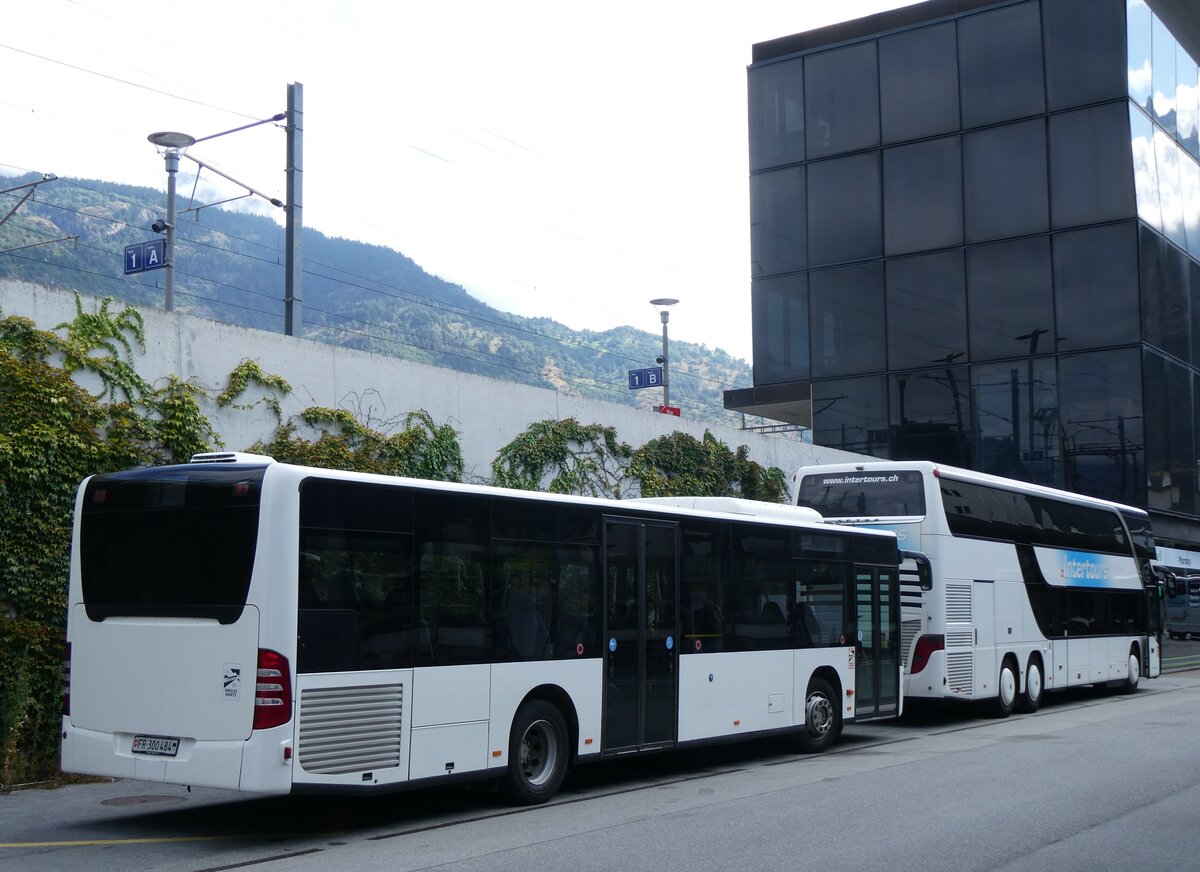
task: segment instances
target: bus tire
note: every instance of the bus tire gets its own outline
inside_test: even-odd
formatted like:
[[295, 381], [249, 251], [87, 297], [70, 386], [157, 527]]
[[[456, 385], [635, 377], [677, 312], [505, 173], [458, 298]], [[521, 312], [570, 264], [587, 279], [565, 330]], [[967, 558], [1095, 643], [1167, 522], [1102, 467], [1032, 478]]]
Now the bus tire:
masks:
[[997, 687], [997, 695], [992, 702], [992, 712], [994, 716], [1001, 718], [1008, 717], [1014, 711], [1018, 694], [1018, 682], [1016, 670], [1011, 659], [1006, 658], [1001, 665]]
[[566, 724], [559, 709], [547, 701], [535, 699], [522, 704], [514, 718], [510, 736], [509, 763], [504, 780], [504, 789], [510, 800], [523, 805], [533, 805], [546, 802], [557, 792], [564, 778], [569, 756]]
[[821, 753], [832, 745], [841, 730], [841, 715], [839, 701], [831, 685], [822, 677], [813, 677], [810, 681], [805, 699], [804, 724], [798, 738], [800, 749], [806, 753]]
[[1119, 685], [1119, 692], [1126, 694], [1131, 694], [1136, 692], [1139, 686], [1140, 672], [1140, 659], [1136, 647], [1132, 647], [1128, 655], [1127, 674], [1125, 678]]
[[1026, 670], [1025, 689], [1018, 698], [1016, 708], [1023, 713], [1035, 713], [1039, 707], [1041, 698], [1044, 689], [1040, 661], [1035, 657], [1030, 659]]

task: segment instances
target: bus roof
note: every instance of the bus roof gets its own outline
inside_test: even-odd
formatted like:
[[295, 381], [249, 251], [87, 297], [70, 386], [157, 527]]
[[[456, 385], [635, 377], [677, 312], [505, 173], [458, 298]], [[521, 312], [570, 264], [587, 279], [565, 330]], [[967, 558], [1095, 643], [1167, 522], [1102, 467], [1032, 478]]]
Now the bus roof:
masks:
[[[655, 510], [670, 515], [746, 521], [751, 520], [828, 531], [835, 526], [826, 523], [816, 511], [789, 505], [735, 498], [713, 497], [683, 497], [618, 499], [558, 494], [541, 491], [529, 491], [493, 486], [432, 480], [304, 466], [279, 462], [267, 456], [231, 452], [223, 454], [206, 454], [193, 459], [192, 463], [236, 465], [261, 468], [266, 465], [266, 478], [289, 476], [298, 480], [311, 476], [349, 481], [409, 486], [438, 491], [464, 493], [593, 506], [619, 512]], [[852, 530], [837, 524], [836, 529], [857, 535], [895, 537], [893, 532], [858, 528]], [[177, 466], [151, 468], [160, 470], [177, 469], [193, 465], [182, 464]]]
[[793, 477], [793, 482], [797, 482], [806, 475], [833, 473], [911, 470], [919, 471], [950, 479], [989, 485], [994, 487], [1086, 505], [1108, 507], [1120, 511], [1148, 517], [1148, 513], [1144, 509], [1112, 501], [1036, 484], [930, 461], [915, 460], [911, 461], [870, 461], [859, 463], [846, 463], [800, 466]]

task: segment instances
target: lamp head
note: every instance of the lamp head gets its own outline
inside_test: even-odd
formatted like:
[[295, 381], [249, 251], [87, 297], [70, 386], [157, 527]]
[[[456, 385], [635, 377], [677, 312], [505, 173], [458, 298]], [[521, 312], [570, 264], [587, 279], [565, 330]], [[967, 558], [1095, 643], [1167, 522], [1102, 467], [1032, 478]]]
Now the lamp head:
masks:
[[163, 219], [159, 218], [152, 222], [151, 226], [151, 230], [156, 233], [163, 233], [171, 226]]

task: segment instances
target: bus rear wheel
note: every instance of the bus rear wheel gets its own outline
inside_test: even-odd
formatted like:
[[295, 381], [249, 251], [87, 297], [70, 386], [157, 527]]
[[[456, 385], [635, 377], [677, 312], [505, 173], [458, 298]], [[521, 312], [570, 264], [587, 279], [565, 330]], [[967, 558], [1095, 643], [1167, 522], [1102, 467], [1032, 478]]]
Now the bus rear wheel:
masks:
[[997, 688], [997, 696], [992, 702], [992, 712], [994, 716], [1001, 718], [1008, 717], [1014, 710], [1016, 705], [1018, 682], [1015, 668], [1011, 659], [1006, 659], [1001, 666]]
[[806, 696], [803, 727], [799, 735], [800, 749], [806, 753], [819, 753], [830, 747], [841, 730], [841, 715], [839, 703], [831, 685], [824, 678], [814, 677], [810, 682]]
[[510, 736], [509, 763], [504, 782], [505, 793], [514, 801], [523, 805], [532, 805], [546, 802], [557, 792], [565, 775], [568, 760], [567, 731], [564, 719], [557, 707], [543, 700], [531, 700], [522, 705], [515, 716]]
[[1040, 662], [1036, 660], [1031, 660], [1027, 667], [1024, 692], [1021, 693], [1017, 701], [1017, 710], [1023, 713], [1033, 713], [1037, 711], [1043, 690], [1043, 682]]

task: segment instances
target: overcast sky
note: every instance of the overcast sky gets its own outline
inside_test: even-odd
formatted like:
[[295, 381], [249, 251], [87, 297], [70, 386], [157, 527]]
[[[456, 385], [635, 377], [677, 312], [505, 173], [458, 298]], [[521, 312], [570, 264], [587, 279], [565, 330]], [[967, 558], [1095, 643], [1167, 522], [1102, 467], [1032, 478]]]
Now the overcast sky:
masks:
[[[165, 188], [164, 163], [146, 137], [152, 131], [179, 130], [201, 138], [286, 110], [288, 83], [304, 84], [304, 223], [322, 232], [392, 247], [497, 308], [528, 316], [548, 316], [576, 329], [604, 329], [626, 323], [655, 333], [661, 328], [649, 298], [679, 297], [670, 320], [671, 335], [751, 359], [745, 72], [754, 43], [904, 5], [907, 0], [744, 0], [740, 2], [533, 2], [217, 0], [201, 3], [129, 0], [14, 0], [4, 5], [0, 50], [0, 173], [41, 172]], [[267, 125], [194, 145], [190, 153], [265, 194], [284, 199], [285, 133]], [[191, 182], [181, 174], [180, 194], [191, 195]]]

